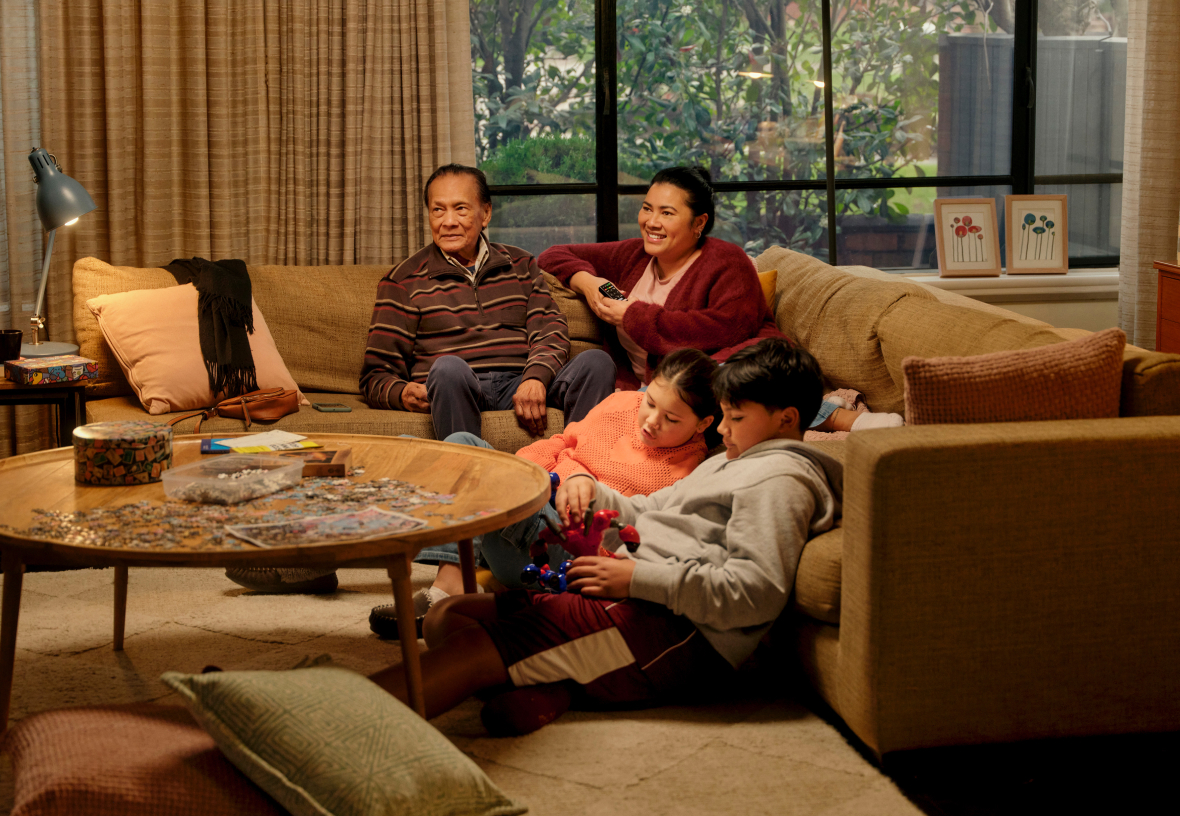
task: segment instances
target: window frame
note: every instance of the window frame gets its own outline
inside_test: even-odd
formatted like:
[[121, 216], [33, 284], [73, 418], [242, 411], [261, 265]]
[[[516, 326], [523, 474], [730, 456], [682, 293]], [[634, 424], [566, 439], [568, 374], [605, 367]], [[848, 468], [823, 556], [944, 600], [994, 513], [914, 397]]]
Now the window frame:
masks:
[[[717, 181], [712, 185], [718, 193], [826, 190], [829, 264], [839, 265], [836, 190], [943, 187], [1010, 187], [1013, 194], [1032, 194], [1039, 185], [1123, 184], [1123, 173], [1036, 176], [1035, 160], [1038, 0], [1014, 0], [1014, 45], [1011, 168], [1007, 175], [907, 177], [902, 185], [894, 178], [839, 179], [835, 171], [831, 42], [831, 0], [821, 0], [824, 89], [824, 122], [827, 168], [824, 180]], [[596, 183], [490, 185], [492, 195], [531, 196], [570, 194], [595, 194], [597, 242], [618, 241], [619, 196], [645, 193], [648, 186], [619, 184], [617, 142], [617, 0], [595, 0], [595, 169]], [[1070, 258], [1070, 269], [1118, 266], [1119, 254]]]

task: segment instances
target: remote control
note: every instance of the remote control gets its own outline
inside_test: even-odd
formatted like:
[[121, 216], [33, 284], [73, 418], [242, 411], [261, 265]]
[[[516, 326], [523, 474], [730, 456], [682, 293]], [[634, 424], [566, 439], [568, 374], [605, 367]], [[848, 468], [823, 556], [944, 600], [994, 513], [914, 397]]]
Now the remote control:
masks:
[[599, 287], [600, 293], [605, 297], [617, 300], [626, 300], [626, 296], [621, 293], [612, 283], [606, 282]]

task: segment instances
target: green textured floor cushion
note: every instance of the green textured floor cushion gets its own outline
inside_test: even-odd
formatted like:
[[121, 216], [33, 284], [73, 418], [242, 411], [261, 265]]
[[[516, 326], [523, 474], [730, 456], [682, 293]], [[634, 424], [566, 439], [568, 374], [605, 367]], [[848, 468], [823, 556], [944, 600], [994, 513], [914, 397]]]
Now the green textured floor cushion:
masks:
[[524, 813], [528, 809], [507, 798], [474, 763], [425, 720], [363, 676], [341, 668], [323, 667], [274, 672], [250, 671], [197, 674], [165, 673], [160, 679], [182, 695], [191, 712], [233, 764], [295, 816], [384, 816], [388, 814], [465, 814], [493, 816]]

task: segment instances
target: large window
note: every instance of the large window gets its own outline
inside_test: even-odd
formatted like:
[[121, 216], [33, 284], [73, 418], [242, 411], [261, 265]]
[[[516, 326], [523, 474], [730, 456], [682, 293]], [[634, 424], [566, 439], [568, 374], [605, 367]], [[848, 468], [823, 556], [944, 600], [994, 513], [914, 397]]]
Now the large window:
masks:
[[663, 166], [696, 163], [710, 168], [718, 192], [715, 236], [741, 244], [752, 255], [775, 243], [837, 263], [900, 269], [935, 267], [932, 203], [936, 197], [992, 196], [1002, 217], [1005, 193], [1062, 192], [1069, 194], [1071, 266], [1117, 264], [1126, 50], [1124, 0], [613, 0], [470, 0], [478, 159], [497, 195], [492, 237], [537, 252], [555, 243], [637, 236], [635, 216], [648, 179]]

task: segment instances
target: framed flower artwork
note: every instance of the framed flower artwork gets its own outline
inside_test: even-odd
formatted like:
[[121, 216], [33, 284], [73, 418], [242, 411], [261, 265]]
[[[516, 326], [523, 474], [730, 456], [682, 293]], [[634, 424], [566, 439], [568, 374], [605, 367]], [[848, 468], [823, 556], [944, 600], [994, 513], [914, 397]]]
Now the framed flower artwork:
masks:
[[1007, 274], [1039, 274], [1068, 272], [1068, 225], [1066, 195], [1006, 195], [1005, 199], [1007, 247]]
[[1002, 273], [995, 200], [991, 198], [936, 198], [934, 204], [938, 262], [940, 277], [969, 277], [998, 276]]

